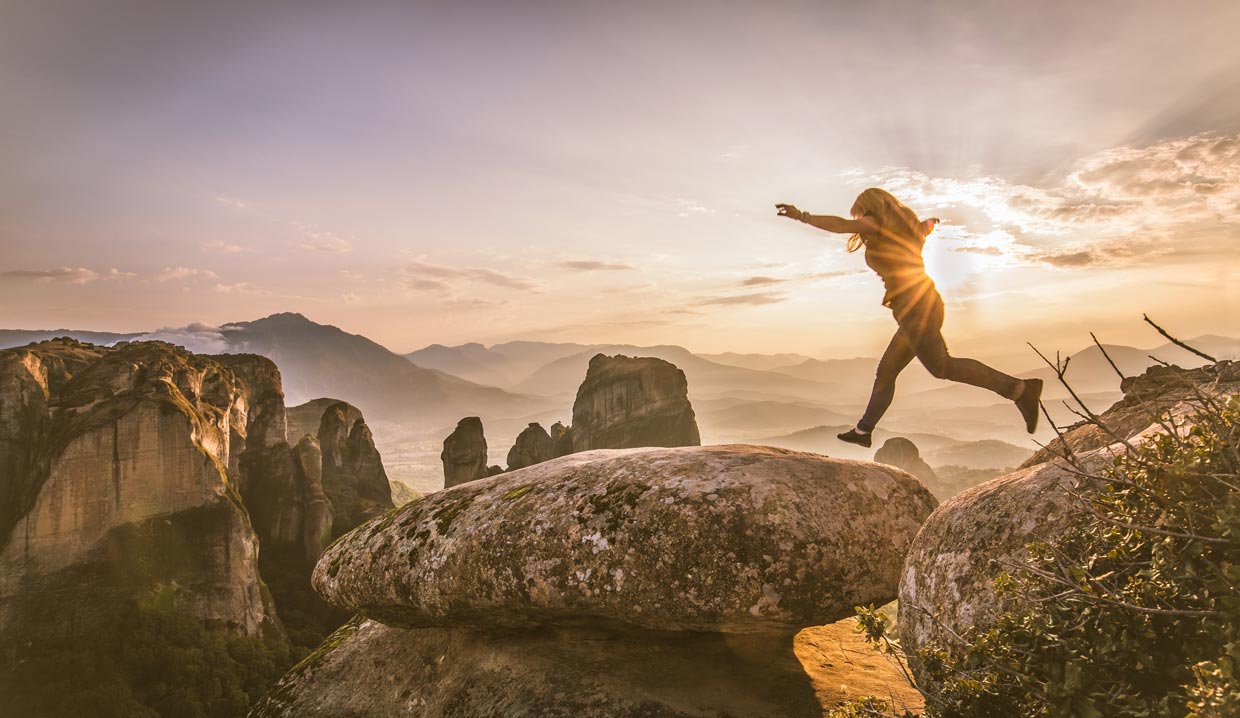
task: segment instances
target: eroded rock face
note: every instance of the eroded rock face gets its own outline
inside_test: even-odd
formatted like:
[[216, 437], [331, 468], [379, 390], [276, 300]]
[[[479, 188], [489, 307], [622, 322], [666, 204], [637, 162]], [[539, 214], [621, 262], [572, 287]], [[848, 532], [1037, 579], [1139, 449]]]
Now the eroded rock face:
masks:
[[441, 459], [444, 469], [445, 489], [479, 479], [487, 477], [487, 446], [480, 417], [467, 417], [460, 420], [454, 430], [444, 441]]
[[528, 425], [518, 436], [513, 446], [509, 451], [507, 457], [507, 463], [509, 471], [523, 468], [549, 460], [553, 458], [554, 444], [552, 437], [536, 421]]
[[920, 457], [919, 450], [913, 442], [903, 437], [894, 437], [889, 439], [875, 452], [874, 461], [900, 468], [913, 475], [929, 486], [936, 486], [939, 480], [932, 468]]
[[573, 453], [573, 448], [572, 431], [571, 427], [565, 427], [562, 423], [557, 421], [552, 426], [549, 433], [553, 443], [553, 458], [557, 458], [563, 456]]
[[[224, 363], [160, 342], [123, 344], [111, 349], [65, 340], [55, 340], [0, 353], [0, 448], [6, 468], [0, 492], [14, 500], [0, 508], [6, 521], [0, 527], [0, 635], [37, 632], [45, 627], [30, 619], [32, 587], [55, 591], [70, 584], [101, 601], [119, 595], [137, 600], [165, 585], [177, 584], [177, 609], [248, 634], [281, 630], [257, 572], [258, 543], [228, 467], [239, 443], [268, 440], [261, 434], [281, 424], [279, 416], [255, 410], [266, 403], [264, 391]], [[265, 359], [238, 357], [235, 362], [257, 373]], [[150, 553], [141, 573], [125, 562]], [[107, 550], [124, 544], [125, 554]], [[94, 577], [83, 583], [70, 575]]]
[[907, 545], [936, 502], [927, 490], [905, 473], [883, 466], [764, 447], [713, 446], [674, 449], [606, 450], [576, 454], [424, 497], [356, 530], [327, 549], [314, 572], [314, 586], [327, 601], [391, 625], [414, 627], [471, 625], [495, 627], [591, 624], [657, 630], [784, 634], [851, 615], [854, 606], [891, 600]]
[[573, 408], [572, 439], [574, 451], [614, 448], [695, 446], [701, 443], [695, 416], [687, 395], [687, 382], [683, 372], [667, 361], [651, 357], [633, 358], [621, 355], [610, 357], [600, 354], [591, 359], [585, 380], [580, 385]]
[[[972, 626], [987, 627], [998, 609], [992, 587], [995, 578], [1025, 557], [1025, 546], [1032, 541], [1052, 539], [1071, 527], [1088, 522], [1093, 514], [1077, 494], [1083, 488], [1065, 462], [1054, 455], [1066, 448], [1058, 439], [1015, 472], [960, 493], [943, 503], [928, 519], [909, 550], [900, 585], [899, 629], [904, 646], [913, 651], [932, 642], [950, 648], [946, 629], [959, 632]], [[1193, 389], [1215, 396], [1240, 393], [1240, 363], [1223, 362], [1192, 371], [1157, 367], [1123, 383], [1125, 398], [1100, 415], [1107, 427], [1130, 442], [1140, 443], [1146, 437], [1164, 431], [1152, 419], [1148, 409], [1168, 410], [1180, 420], [1193, 411]], [[1124, 447], [1093, 426], [1080, 425], [1064, 433], [1066, 443], [1087, 467], [1101, 467]]]

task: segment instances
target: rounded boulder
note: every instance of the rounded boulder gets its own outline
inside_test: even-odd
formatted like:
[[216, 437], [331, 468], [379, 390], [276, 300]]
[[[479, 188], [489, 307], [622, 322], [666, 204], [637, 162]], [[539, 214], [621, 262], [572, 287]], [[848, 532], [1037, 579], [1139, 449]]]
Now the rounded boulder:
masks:
[[313, 585], [328, 602], [389, 625], [411, 627], [472, 625], [490, 627], [599, 625], [648, 630], [785, 633], [838, 620], [858, 606], [894, 599], [906, 549], [937, 501], [916, 479], [892, 467], [767, 447], [721, 446], [588, 451], [425, 496], [354, 530], [325, 551], [314, 571]]

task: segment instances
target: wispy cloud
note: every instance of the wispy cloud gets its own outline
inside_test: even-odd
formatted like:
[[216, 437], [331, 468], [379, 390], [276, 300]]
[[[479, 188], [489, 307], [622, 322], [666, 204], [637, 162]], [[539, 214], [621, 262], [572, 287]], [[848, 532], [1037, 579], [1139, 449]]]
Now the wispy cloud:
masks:
[[554, 263], [558, 267], [575, 271], [587, 272], [594, 271], [605, 271], [634, 270], [634, 266], [624, 263], [595, 260], [565, 260]]
[[220, 353], [228, 350], [227, 341], [220, 328], [200, 323], [195, 323], [182, 327], [161, 328], [155, 331], [137, 337], [134, 341], [163, 341], [182, 346], [195, 353]]
[[162, 283], [175, 280], [194, 279], [215, 279], [217, 276], [214, 271], [180, 266], [175, 267], [166, 267], [151, 277], [156, 281]]
[[302, 227], [303, 237], [295, 242], [296, 246], [305, 250], [334, 254], [345, 253], [353, 250], [352, 244], [330, 232], [319, 231]]
[[236, 283], [217, 283], [212, 289], [217, 293], [231, 295], [247, 295], [266, 294], [268, 292], [249, 282], [238, 282]]
[[770, 292], [760, 292], [751, 294], [711, 297], [707, 297], [696, 300], [692, 305], [701, 307], [712, 306], [759, 305], [764, 305], [778, 303], [786, 300], [786, 295]]
[[477, 282], [505, 288], [536, 292], [541, 289], [533, 280], [484, 267], [460, 267], [436, 264], [420, 259], [415, 259], [408, 262], [402, 270], [404, 285], [410, 289], [437, 291], [444, 291], [454, 288], [450, 280], [460, 280], [468, 283]]
[[62, 267], [48, 270], [12, 270], [0, 272], [0, 280], [13, 281], [60, 282], [74, 284], [86, 284], [102, 280], [121, 280], [133, 278], [136, 274], [113, 268], [102, 271], [98, 271], [83, 267]]
[[225, 253], [240, 253], [248, 250], [239, 245], [225, 242], [221, 240], [211, 240], [202, 242], [198, 245], [202, 250], [207, 251]]
[[788, 281], [786, 278], [782, 278], [769, 276], [753, 276], [740, 282], [738, 286], [747, 287], [767, 286], [782, 283]]

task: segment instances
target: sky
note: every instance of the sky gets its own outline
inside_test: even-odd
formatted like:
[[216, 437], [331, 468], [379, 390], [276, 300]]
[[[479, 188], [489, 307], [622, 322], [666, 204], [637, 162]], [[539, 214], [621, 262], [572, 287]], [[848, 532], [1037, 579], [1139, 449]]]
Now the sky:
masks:
[[884, 186], [921, 215], [945, 220], [926, 245], [927, 264], [949, 307], [945, 334], [952, 349], [985, 357], [1084, 346], [1092, 330], [1105, 342], [1152, 346], [1162, 342], [1140, 319], [1145, 312], [1178, 335], [1240, 334], [1240, 48], [1240, 4], [1233, 2], [468, 2], [0, 2], [0, 327], [137, 331], [248, 320], [292, 310], [406, 352], [431, 344], [520, 340], [682, 345], [696, 351], [799, 352], [824, 358], [879, 354], [895, 327], [877, 278], [838, 236], [775, 216], [774, 203], [789, 202], [817, 214], [846, 214], [861, 188]]

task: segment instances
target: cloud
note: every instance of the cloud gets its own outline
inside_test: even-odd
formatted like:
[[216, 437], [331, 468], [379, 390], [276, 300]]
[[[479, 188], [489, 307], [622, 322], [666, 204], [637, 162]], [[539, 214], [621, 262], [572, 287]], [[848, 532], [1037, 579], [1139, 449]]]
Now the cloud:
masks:
[[416, 259], [407, 263], [402, 270], [404, 286], [410, 289], [437, 291], [444, 291], [452, 288], [449, 280], [463, 280], [468, 283], [483, 283], [506, 288], [535, 292], [540, 291], [539, 285], [526, 278], [483, 267], [458, 267], [434, 264], [421, 259]]
[[132, 278], [136, 274], [112, 268], [102, 272], [83, 267], [61, 267], [56, 269], [42, 270], [13, 270], [0, 272], [0, 280], [14, 281], [59, 282], [74, 284], [86, 284], [102, 280], [122, 280]]
[[266, 294], [268, 292], [249, 282], [239, 282], [235, 283], [218, 283], [213, 287], [213, 291], [217, 293], [235, 295], [245, 295]]
[[296, 246], [304, 250], [335, 254], [344, 253], [352, 251], [351, 243], [329, 232], [316, 231], [306, 229], [302, 239], [296, 242]]
[[676, 200], [676, 204], [679, 209], [679, 216], [686, 217], [692, 214], [707, 215], [712, 215], [717, 212], [713, 209], [705, 206], [695, 201], [681, 198]]
[[163, 341], [182, 346], [191, 351], [197, 353], [217, 354], [228, 350], [228, 343], [220, 328], [200, 323], [194, 323], [184, 327], [170, 328], [161, 328], [155, 331], [136, 337], [133, 341]]
[[[965, 179], [934, 177], [906, 168], [887, 167], [871, 175], [852, 170], [844, 175], [854, 185], [882, 185], [914, 208], [946, 214], [953, 210], [977, 213], [982, 233], [946, 226], [935, 234], [960, 243], [954, 250], [1024, 261], [1039, 261], [1059, 267], [1110, 266], [1152, 261], [1171, 252], [1164, 244], [1141, 239], [1161, 234], [1180, 233], [1194, 226], [1205, 226], [1212, 232], [1215, 251], [1225, 252], [1240, 224], [1240, 135], [1201, 134], [1142, 146], [1122, 146], [1081, 158], [1060, 180], [1041, 186], [1014, 184], [990, 175]], [[1061, 237], [1087, 235], [1091, 241], [1069, 247], [1058, 246]]]
[[244, 202], [235, 198], [219, 195], [214, 196], [214, 200], [219, 203], [236, 209], [247, 209], [248, 205]]
[[248, 250], [239, 245], [227, 243], [220, 240], [211, 240], [202, 242], [198, 245], [202, 250], [225, 253], [240, 253]]
[[166, 267], [152, 277], [156, 281], [161, 283], [173, 280], [178, 280], [195, 278], [212, 279], [217, 277], [214, 271], [179, 266], [176, 267]]
[[564, 260], [556, 263], [556, 266], [566, 269], [585, 272], [594, 271], [599, 271], [632, 270], [636, 268], [631, 265], [623, 263], [593, 260]]
[[694, 302], [694, 306], [704, 307], [709, 306], [764, 305], [786, 301], [786, 295], [770, 292], [760, 292], [751, 294], [716, 297], [708, 297], [700, 299]]
[[787, 281], [785, 278], [780, 278], [768, 276], [753, 276], [740, 282], [738, 286], [747, 287], [766, 286], [781, 283]]
[[356, 293], [346, 292], [341, 295], [342, 301], [346, 304], [352, 304], [357, 302], [361, 299]]

